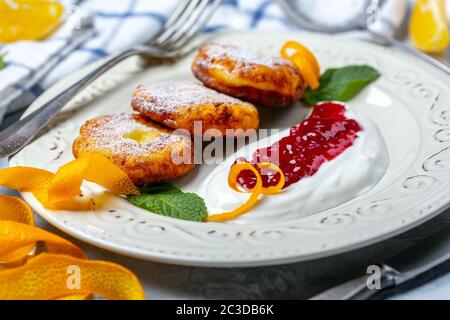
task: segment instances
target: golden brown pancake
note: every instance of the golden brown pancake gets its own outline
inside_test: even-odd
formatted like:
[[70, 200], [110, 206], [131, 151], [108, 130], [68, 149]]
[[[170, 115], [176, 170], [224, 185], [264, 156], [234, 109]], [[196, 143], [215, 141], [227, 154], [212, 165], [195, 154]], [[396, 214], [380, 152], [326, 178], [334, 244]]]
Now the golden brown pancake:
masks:
[[[73, 153], [76, 158], [86, 154], [97, 153], [106, 157], [124, 170], [136, 185], [142, 185], [159, 181], [173, 179], [185, 175], [194, 167], [190, 137], [174, 134], [171, 129], [163, 127], [136, 114], [119, 114], [117, 115], [104, 115], [88, 121], [81, 127], [79, 137], [73, 142]], [[183, 157], [188, 161], [182, 162]]]
[[304, 81], [298, 69], [289, 61], [283, 58], [257, 55], [237, 47], [217, 44], [207, 44], [201, 48], [192, 65], [192, 69], [195, 76], [207, 86], [225, 94], [257, 104], [268, 107], [284, 107], [301, 98], [304, 88]]
[[[201, 134], [210, 129], [214, 129], [218, 130], [225, 136], [230, 136], [230, 132], [227, 133], [227, 129], [241, 129], [245, 131], [249, 129], [257, 129], [259, 125], [259, 117], [257, 109], [251, 104], [226, 95], [205, 87], [199, 83], [186, 81], [167, 81], [138, 87], [133, 95], [132, 104], [133, 109], [146, 117], [175, 129], [184, 129], [188, 131], [192, 134]], [[194, 122], [201, 122], [201, 130], [194, 130]]]

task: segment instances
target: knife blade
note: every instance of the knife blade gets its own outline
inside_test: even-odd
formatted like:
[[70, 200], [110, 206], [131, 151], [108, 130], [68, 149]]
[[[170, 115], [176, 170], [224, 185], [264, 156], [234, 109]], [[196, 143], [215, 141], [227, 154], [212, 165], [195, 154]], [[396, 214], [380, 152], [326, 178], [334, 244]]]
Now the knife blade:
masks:
[[372, 274], [367, 274], [325, 291], [311, 298], [311, 300], [350, 300], [367, 299], [381, 291], [395, 287], [419, 276], [450, 260], [450, 226], [427, 238], [421, 242], [407, 249], [382, 263], [378, 264], [379, 270], [379, 288], [375, 289], [370, 289], [367, 283]]

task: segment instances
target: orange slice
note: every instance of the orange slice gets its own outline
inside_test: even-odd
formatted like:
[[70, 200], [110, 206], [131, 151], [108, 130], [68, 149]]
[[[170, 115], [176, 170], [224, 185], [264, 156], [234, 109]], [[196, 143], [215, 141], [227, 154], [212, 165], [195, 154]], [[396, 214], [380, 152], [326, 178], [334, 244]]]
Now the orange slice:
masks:
[[53, 32], [58, 26], [65, 9], [60, 3], [52, 1], [36, 0], [0, 0], [0, 43], [7, 43], [22, 40], [39, 40], [44, 38]]
[[417, 0], [413, 10], [412, 16], [410, 21], [409, 28], [412, 44], [418, 49], [427, 53], [441, 53], [448, 47], [450, 38], [446, 16], [445, 5], [445, 0]]

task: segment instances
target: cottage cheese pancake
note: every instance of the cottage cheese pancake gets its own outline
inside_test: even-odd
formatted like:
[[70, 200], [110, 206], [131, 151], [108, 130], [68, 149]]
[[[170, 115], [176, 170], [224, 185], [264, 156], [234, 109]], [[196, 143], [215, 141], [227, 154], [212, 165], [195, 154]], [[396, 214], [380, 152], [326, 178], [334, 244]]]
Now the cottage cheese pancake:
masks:
[[190, 137], [174, 134], [171, 129], [159, 125], [136, 114], [119, 114], [117, 115], [104, 115], [88, 121], [81, 127], [79, 137], [73, 142], [73, 152], [76, 157], [91, 153], [98, 153], [108, 158], [125, 171], [135, 184], [140, 185], [165, 180], [173, 179], [186, 174], [194, 167], [193, 161], [177, 161], [184, 158], [192, 159], [191, 141]]
[[208, 44], [201, 48], [192, 65], [192, 69], [195, 76], [207, 86], [216, 90], [247, 101], [260, 105], [270, 107], [284, 107], [301, 98], [304, 88], [304, 81], [298, 69], [289, 61], [280, 57], [274, 57], [254, 54], [238, 47], [215, 44]]
[[[257, 109], [251, 104], [226, 95], [205, 87], [198, 83], [186, 81], [167, 81], [138, 87], [135, 92], [132, 101], [132, 108], [146, 117], [175, 129], [184, 129], [192, 133], [202, 134], [211, 129], [219, 130], [225, 136], [231, 135], [227, 129], [235, 130], [240, 129], [244, 131], [250, 129], [257, 129], [259, 125], [259, 117]], [[201, 123], [201, 130], [194, 130], [195, 122]]]

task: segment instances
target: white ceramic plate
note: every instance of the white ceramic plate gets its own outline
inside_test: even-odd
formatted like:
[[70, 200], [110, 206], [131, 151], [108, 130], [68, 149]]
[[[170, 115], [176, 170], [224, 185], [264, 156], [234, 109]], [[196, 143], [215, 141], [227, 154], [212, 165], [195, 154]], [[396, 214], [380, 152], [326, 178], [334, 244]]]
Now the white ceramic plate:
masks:
[[[339, 253], [371, 244], [412, 228], [438, 214], [450, 205], [450, 78], [423, 62], [388, 49], [364, 43], [306, 33], [286, 34], [239, 33], [216, 36], [216, 42], [256, 48], [262, 52], [276, 54], [281, 44], [288, 39], [296, 39], [310, 46], [318, 56], [323, 68], [364, 63], [375, 66], [383, 76], [351, 102], [350, 106], [373, 121], [381, 131], [388, 149], [390, 162], [386, 175], [371, 191], [340, 206], [304, 218], [272, 224], [242, 225], [188, 222], [156, 215], [133, 206], [122, 199], [106, 194], [101, 205], [93, 212], [46, 211], [31, 194], [24, 193], [24, 198], [39, 214], [53, 225], [73, 236], [97, 246], [122, 254], [144, 259], [176, 264], [219, 267], [272, 265], [307, 260]], [[175, 64], [143, 69], [139, 59], [130, 59], [88, 88], [62, 113], [49, 130], [11, 160], [11, 164], [38, 167], [54, 171], [63, 164], [73, 159], [70, 146], [83, 122], [100, 114], [130, 112], [131, 95], [137, 84], [173, 79], [193, 79], [190, 69], [192, 55]], [[262, 112], [262, 127], [287, 127], [299, 122], [306, 109], [297, 106], [289, 109]], [[29, 109], [30, 113], [95, 66], [90, 66], [61, 82], [41, 96]], [[199, 166], [193, 173], [177, 182], [184, 190], [195, 191], [205, 175], [212, 170], [213, 166]], [[103, 189], [92, 184], [84, 184], [85, 196], [94, 196]]]

